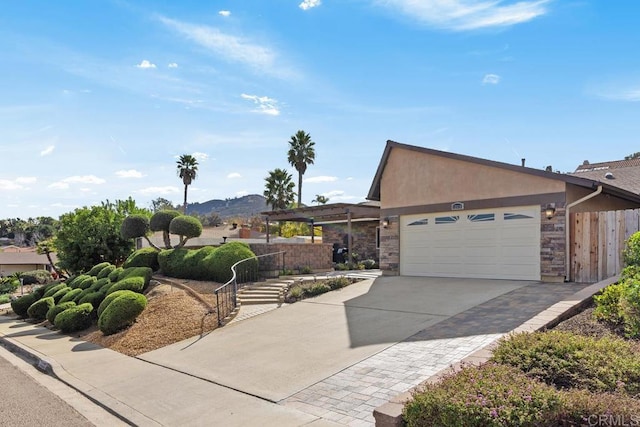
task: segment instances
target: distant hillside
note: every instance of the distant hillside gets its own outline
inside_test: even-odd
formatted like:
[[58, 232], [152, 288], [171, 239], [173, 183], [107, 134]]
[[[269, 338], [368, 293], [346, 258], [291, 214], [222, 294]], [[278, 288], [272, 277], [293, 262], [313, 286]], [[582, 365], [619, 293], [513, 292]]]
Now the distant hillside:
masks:
[[266, 202], [266, 198], [260, 195], [248, 195], [246, 196], [223, 200], [216, 199], [201, 203], [189, 203], [187, 206], [187, 213], [196, 212], [200, 214], [208, 214], [215, 211], [222, 219], [234, 217], [250, 217], [258, 215], [262, 212], [270, 210]]

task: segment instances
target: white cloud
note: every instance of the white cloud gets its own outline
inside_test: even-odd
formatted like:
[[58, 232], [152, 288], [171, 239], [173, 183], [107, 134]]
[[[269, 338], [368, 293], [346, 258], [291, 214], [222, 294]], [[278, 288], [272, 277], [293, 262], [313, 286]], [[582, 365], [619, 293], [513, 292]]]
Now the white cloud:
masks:
[[52, 154], [55, 148], [55, 146], [53, 145], [51, 145], [49, 146], [40, 152], [41, 157], [42, 156], [46, 156]]
[[0, 190], [18, 190], [23, 189], [23, 186], [14, 181], [2, 179], [0, 179]]
[[457, 31], [473, 30], [482, 28], [497, 27], [506, 27], [526, 22], [534, 19], [547, 13], [547, 4], [551, 0], [518, 1], [514, 2], [510, 0], [431, 0], [427, 1], [417, 0], [378, 0], [379, 4], [398, 10], [402, 13], [410, 16], [432, 27]]
[[265, 96], [261, 97], [256, 95], [241, 94], [241, 98], [252, 101], [257, 105], [257, 109], [251, 110], [254, 112], [269, 115], [277, 116], [281, 113], [277, 106], [278, 101], [274, 99]]
[[227, 17], [231, 15], [231, 12], [227, 10], [222, 10], [217, 13], [222, 16]]
[[132, 169], [128, 170], [124, 170], [116, 171], [114, 174], [120, 178], [142, 178], [143, 174], [140, 172], [136, 170]]
[[312, 177], [304, 179], [305, 184], [306, 183], [321, 183], [334, 182], [338, 180], [338, 178], [334, 176], [318, 176], [316, 177]]
[[59, 181], [48, 185], [47, 188], [53, 189], [64, 190], [68, 189], [69, 188], [69, 184], [64, 182]]
[[70, 184], [82, 184], [86, 185], [89, 184], [93, 184], [98, 185], [103, 184], [107, 181], [101, 178], [91, 175], [86, 175], [84, 176], [72, 176], [51, 184], [47, 187], [54, 189], [68, 189], [70, 186]]
[[141, 189], [135, 192], [141, 194], [162, 195], [166, 195], [178, 193], [180, 191], [177, 187], [173, 186], [166, 186], [162, 187], [149, 187]]
[[177, 63], [173, 62], [172, 62], [168, 64], [168, 68], [177, 68], [179, 67]]
[[303, 0], [299, 5], [300, 9], [307, 10], [321, 5], [321, 0]]
[[205, 153], [199, 152], [195, 152], [191, 155], [194, 157], [199, 161], [206, 161], [209, 157], [209, 155]]
[[501, 81], [501, 77], [499, 75], [493, 74], [486, 74], [482, 80], [482, 84], [491, 84], [495, 85], [499, 83]]
[[636, 102], [640, 101], [640, 85], [635, 86], [621, 87], [611, 87], [611, 86], [598, 89], [592, 91], [595, 96], [605, 99], [615, 101]]
[[233, 179], [242, 178], [242, 175], [239, 173], [235, 172], [227, 175], [228, 180], [229, 179]]
[[137, 68], [146, 69], [152, 69], [156, 68], [156, 65], [145, 59], [141, 63], [136, 65]]
[[16, 183], [21, 184], [32, 184], [37, 182], [37, 178], [35, 177], [17, 177], [15, 180]]

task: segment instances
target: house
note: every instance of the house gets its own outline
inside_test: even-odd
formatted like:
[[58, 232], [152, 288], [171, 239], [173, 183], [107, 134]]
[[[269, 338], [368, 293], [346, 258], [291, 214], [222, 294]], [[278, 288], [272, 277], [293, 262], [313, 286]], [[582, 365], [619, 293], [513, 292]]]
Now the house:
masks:
[[[5, 276], [18, 272], [24, 272], [38, 270], [43, 270], [52, 271], [52, 267], [46, 255], [42, 254], [43, 255], [38, 254], [34, 251], [28, 252], [24, 252], [0, 252], [0, 275]], [[57, 258], [55, 254], [51, 254], [52, 261], [57, 263]]]
[[619, 180], [586, 178], [580, 173], [568, 175], [526, 167], [489, 160], [388, 141], [374, 178], [367, 199], [380, 202], [380, 266], [385, 274], [420, 276], [485, 278], [561, 282], [569, 279], [569, 213], [578, 212], [640, 208], [640, 194], [615, 184]]
[[640, 158], [633, 159], [596, 163], [592, 164], [586, 161], [576, 169], [572, 175], [580, 177], [606, 182], [614, 186], [619, 187], [634, 193], [640, 194]]

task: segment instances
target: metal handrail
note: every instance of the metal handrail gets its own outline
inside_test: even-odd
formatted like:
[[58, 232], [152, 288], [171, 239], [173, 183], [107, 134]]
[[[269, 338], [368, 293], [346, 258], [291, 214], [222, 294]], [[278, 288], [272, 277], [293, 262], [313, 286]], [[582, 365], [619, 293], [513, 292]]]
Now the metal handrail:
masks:
[[[222, 326], [224, 318], [226, 317], [228, 313], [222, 314], [221, 307], [229, 308], [229, 313], [237, 307], [237, 292], [238, 288], [236, 267], [240, 264], [249, 260], [282, 254], [283, 258], [282, 271], [285, 269], [284, 260], [285, 250], [246, 258], [235, 263], [231, 266], [232, 278], [224, 284], [214, 290], [214, 294], [216, 295], [216, 307], [218, 322], [218, 326]], [[225, 301], [220, 301], [220, 293], [227, 294]], [[229, 290], [230, 286], [233, 285], [233, 288]], [[230, 295], [233, 298], [229, 298]]]

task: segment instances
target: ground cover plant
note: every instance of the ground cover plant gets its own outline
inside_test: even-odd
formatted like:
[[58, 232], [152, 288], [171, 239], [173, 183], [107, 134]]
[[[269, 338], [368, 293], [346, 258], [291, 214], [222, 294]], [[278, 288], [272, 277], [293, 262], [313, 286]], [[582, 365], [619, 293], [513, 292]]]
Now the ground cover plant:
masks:
[[332, 290], [340, 289], [360, 280], [358, 279], [341, 276], [324, 279], [299, 281], [289, 287], [285, 296], [285, 303], [291, 303], [328, 292]]

